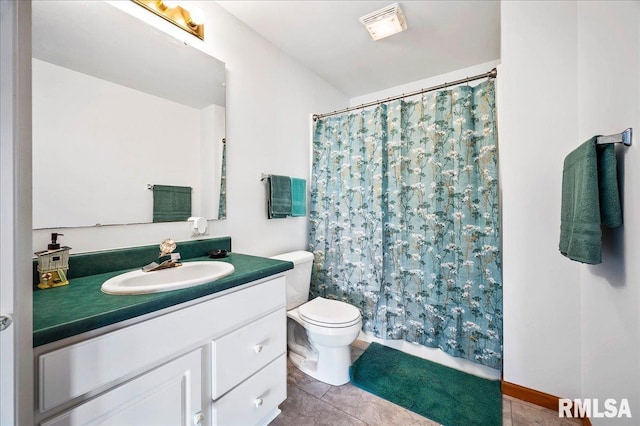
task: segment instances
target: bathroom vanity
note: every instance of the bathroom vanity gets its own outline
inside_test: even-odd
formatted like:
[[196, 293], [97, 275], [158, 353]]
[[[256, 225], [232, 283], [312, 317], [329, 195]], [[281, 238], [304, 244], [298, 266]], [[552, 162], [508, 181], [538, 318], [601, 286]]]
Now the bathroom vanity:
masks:
[[[78, 318], [65, 324], [62, 314], [48, 321], [38, 315], [38, 308], [46, 316], [44, 304], [53, 304], [62, 310], [71, 292], [53, 294], [58, 288], [34, 293], [34, 342], [36, 385], [35, 422], [44, 425], [76, 425], [103, 422], [107, 424], [228, 425], [260, 425], [269, 423], [279, 412], [278, 405], [286, 399], [286, 350], [285, 271], [292, 268], [291, 263], [232, 253], [224, 260], [233, 264], [237, 272], [221, 280], [191, 288], [150, 295], [116, 296], [99, 293], [99, 284], [113, 272], [73, 279], [67, 288], [76, 290], [73, 303], [86, 308], [66, 314]], [[103, 322], [110, 322], [96, 328], [75, 333]], [[84, 301], [77, 296], [86, 291]]]

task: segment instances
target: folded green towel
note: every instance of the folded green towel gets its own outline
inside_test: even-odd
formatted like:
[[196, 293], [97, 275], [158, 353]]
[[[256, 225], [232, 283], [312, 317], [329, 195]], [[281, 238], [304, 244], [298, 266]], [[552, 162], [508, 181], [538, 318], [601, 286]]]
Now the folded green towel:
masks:
[[292, 196], [292, 205], [291, 216], [295, 217], [299, 217], [306, 216], [306, 180], [298, 178], [291, 178]]
[[622, 225], [622, 209], [620, 199], [617, 172], [617, 163], [615, 151], [615, 147], [613, 144], [597, 145], [598, 184], [601, 220], [602, 224], [610, 228], [614, 228]]
[[191, 195], [192, 189], [189, 187], [160, 185], [153, 185], [153, 222], [162, 222], [185, 221], [191, 216]]
[[560, 252], [570, 259], [589, 264], [601, 264], [601, 224], [611, 227], [616, 227], [622, 224], [622, 215], [618, 189], [615, 148], [612, 144], [600, 145], [596, 146], [597, 137], [593, 137], [574, 150], [565, 158], [563, 172], [561, 216]]
[[291, 178], [287, 176], [283, 176], [271, 175], [269, 179], [268, 214], [268, 219], [279, 218], [284, 218], [291, 215], [292, 209], [292, 199]]

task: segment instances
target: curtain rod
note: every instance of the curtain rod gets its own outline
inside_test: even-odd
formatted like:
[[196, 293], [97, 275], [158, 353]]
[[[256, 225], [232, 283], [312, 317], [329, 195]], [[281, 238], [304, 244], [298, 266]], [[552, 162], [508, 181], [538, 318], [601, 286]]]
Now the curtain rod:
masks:
[[428, 88], [422, 89], [412, 92], [375, 101], [344, 109], [322, 114], [313, 114], [313, 120], [316, 121], [320, 118], [331, 116], [376, 105], [387, 102], [417, 95], [433, 91], [460, 84], [485, 78], [497, 78], [497, 69], [493, 68], [491, 71], [470, 77], [465, 78], [451, 82]]

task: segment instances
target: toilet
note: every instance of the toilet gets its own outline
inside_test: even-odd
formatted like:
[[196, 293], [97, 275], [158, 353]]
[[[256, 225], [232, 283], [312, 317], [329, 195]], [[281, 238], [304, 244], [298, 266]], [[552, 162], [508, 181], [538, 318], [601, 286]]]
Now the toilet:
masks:
[[294, 263], [294, 269], [286, 272], [287, 312], [287, 337], [289, 357], [294, 366], [315, 379], [333, 385], [341, 385], [349, 382], [349, 368], [351, 364], [350, 344], [354, 342], [358, 335], [362, 326], [362, 320], [359, 308], [344, 302], [317, 297], [309, 302], [309, 289], [314, 255], [305, 251], [296, 251], [275, 256], [273, 259], [288, 261]]

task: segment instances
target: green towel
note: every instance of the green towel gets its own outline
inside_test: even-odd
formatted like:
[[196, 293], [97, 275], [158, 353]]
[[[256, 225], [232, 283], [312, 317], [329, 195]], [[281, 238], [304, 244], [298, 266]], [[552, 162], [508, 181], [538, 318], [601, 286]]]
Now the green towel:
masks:
[[191, 195], [192, 189], [189, 187], [175, 186], [153, 185], [153, 222], [162, 222], [185, 221], [191, 216]]
[[574, 150], [565, 158], [563, 172], [561, 218], [560, 252], [570, 259], [589, 264], [601, 264], [601, 224], [612, 228], [622, 225], [622, 215], [618, 189], [615, 149], [614, 144], [596, 145], [597, 137], [593, 137]]
[[291, 178], [292, 196], [292, 205], [291, 216], [295, 217], [299, 217], [306, 216], [306, 180], [298, 178]]
[[292, 209], [292, 197], [291, 178], [287, 176], [283, 176], [271, 175], [268, 181], [269, 194], [268, 199], [268, 219], [281, 218], [285, 218], [291, 215]]

